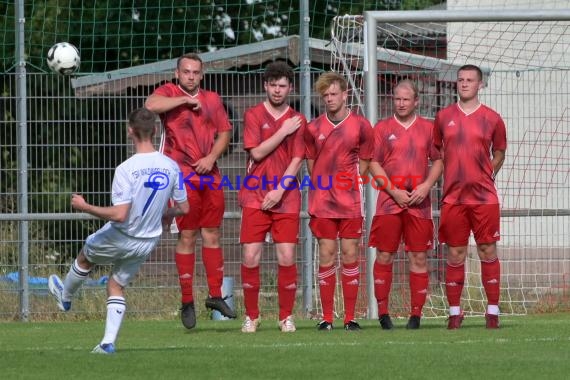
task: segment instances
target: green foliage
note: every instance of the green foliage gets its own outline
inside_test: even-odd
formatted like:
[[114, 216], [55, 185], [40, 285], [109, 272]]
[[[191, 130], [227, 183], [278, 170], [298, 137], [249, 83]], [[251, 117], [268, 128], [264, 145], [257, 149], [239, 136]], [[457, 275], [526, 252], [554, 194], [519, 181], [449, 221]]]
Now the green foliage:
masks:
[[[301, 24], [300, 11], [301, 0], [197, 0], [193, 1], [177, 0], [150, 2], [143, 0], [45, 0], [25, 2], [25, 49], [30, 69], [48, 70], [45, 61], [45, 55], [50, 46], [57, 42], [68, 41], [80, 48], [82, 61], [81, 73], [103, 72], [177, 57], [186, 52], [205, 52], [299, 33]], [[366, 10], [404, 10], [421, 9], [441, 2], [441, 0], [382, 0], [378, 1], [332, 0], [310, 0], [309, 5], [310, 37], [328, 39], [331, 20], [335, 16], [345, 14], [360, 14]], [[15, 62], [15, 19], [13, 1], [0, 0], [0, 34], [5, 42], [1, 45], [1, 66], [4, 72], [13, 69]]]

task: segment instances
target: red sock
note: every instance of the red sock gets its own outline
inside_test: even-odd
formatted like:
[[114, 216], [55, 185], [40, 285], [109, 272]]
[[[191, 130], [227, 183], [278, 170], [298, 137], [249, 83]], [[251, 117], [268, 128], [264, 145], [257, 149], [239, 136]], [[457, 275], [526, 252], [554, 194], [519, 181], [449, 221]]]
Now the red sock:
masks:
[[500, 262], [497, 256], [494, 260], [488, 261], [481, 261], [481, 270], [482, 280], [486, 295], [487, 299], [489, 305], [498, 305], [500, 296]]
[[410, 271], [409, 278], [410, 285], [411, 307], [411, 315], [421, 317], [423, 307], [425, 303], [428, 291], [429, 277], [427, 272], [423, 273], [419, 273]]
[[259, 266], [251, 268], [242, 265], [241, 270], [242, 284], [245, 310], [245, 314], [252, 319], [257, 319], [259, 316], [259, 306], [260, 276], [260, 270]]
[[175, 260], [177, 268], [182, 297], [182, 303], [188, 303], [193, 302], [193, 282], [195, 263], [195, 253], [186, 254], [176, 253], [175, 256]]
[[333, 322], [334, 296], [336, 284], [336, 267], [333, 265], [325, 267], [320, 266], [318, 275], [321, 304], [323, 311], [323, 320], [324, 320], [330, 323], [334, 323]]
[[446, 268], [446, 285], [445, 283], [447, 299], [450, 307], [455, 306], [460, 306], [461, 296], [464, 284], [465, 274], [465, 268], [464, 264], [454, 265], [447, 263]]
[[359, 287], [359, 263], [357, 262], [342, 265], [342, 273], [341, 277], [342, 281], [342, 286], [345, 314], [344, 319], [344, 323], [348, 323], [350, 321], [355, 319], [355, 309]]
[[375, 297], [377, 301], [378, 305], [378, 315], [389, 314], [389, 298], [393, 276], [393, 264], [381, 264], [375, 261], [373, 270], [374, 282], [374, 287]]
[[210, 297], [222, 297], [222, 290], [224, 263], [223, 253], [221, 248], [210, 248], [202, 247], [202, 260], [204, 264], [206, 273], [209, 292]]
[[295, 264], [288, 266], [278, 266], [278, 288], [279, 310], [279, 320], [283, 320], [292, 314], [297, 288], [297, 268]]

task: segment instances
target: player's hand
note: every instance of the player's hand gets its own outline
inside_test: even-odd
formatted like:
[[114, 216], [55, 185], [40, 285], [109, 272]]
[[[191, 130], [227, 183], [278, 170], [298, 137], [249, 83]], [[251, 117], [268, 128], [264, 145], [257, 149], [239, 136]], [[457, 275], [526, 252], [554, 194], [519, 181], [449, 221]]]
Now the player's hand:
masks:
[[293, 117], [288, 119], [284, 121], [280, 129], [283, 133], [287, 136], [297, 131], [301, 125], [301, 120], [300, 116], [295, 116]]
[[427, 184], [423, 183], [420, 183], [410, 194], [410, 204], [408, 205], [416, 205], [420, 204], [425, 200], [429, 193], [431, 189], [430, 188]]
[[263, 210], [268, 210], [272, 208], [280, 202], [282, 198], [283, 194], [283, 192], [279, 190], [270, 190], [266, 195], [262, 203], [261, 208]]
[[85, 211], [88, 205], [83, 196], [79, 194], [72, 194], [71, 197], [71, 204], [72, 208], [81, 211]]
[[170, 227], [173, 222], [174, 218], [173, 214], [170, 210], [172, 209], [168, 209], [167, 212], [164, 213], [162, 217], [162, 224], [163, 230], [164, 230], [168, 231]]
[[197, 173], [201, 175], [208, 174], [213, 169], [215, 162], [215, 158], [209, 155], [208, 155], [196, 161], [192, 166], [196, 172]]
[[199, 100], [194, 98], [189, 97], [185, 97], [186, 101], [186, 103], [191, 110], [194, 111], [199, 111], [201, 108], [201, 104]]
[[410, 193], [404, 190], [399, 189], [395, 189], [391, 195], [392, 195], [392, 197], [398, 205], [402, 208], [407, 208], [410, 204]]

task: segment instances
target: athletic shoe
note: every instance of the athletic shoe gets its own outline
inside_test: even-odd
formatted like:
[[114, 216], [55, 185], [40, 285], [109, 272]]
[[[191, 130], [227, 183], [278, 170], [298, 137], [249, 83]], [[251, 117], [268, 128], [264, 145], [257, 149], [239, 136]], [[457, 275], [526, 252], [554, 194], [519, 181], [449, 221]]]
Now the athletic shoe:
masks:
[[422, 317], [413, 315], [411, 316], [410, 316], [406, 326], [406, 329], [412, 329], [410, 330], [419, 329], [420, 327], [420, 322], [421, 318]]
[[195, 308], [194, 303], [195, 302], [190, 302], [188, 303], [182, 303], [182, 306], [180, 310], [181, 312], [181, 321], [185, 328], [190, 329], [194, 328], [196, 324]]
[[355, 321], [354, 320], [350, 320], [350, 321], [344, 324], [344, 329], [347, 331], [360, 331], [361, 329], [360, 325]]
[[317, 324], [317, 330], [322, 331], [332, 331], [333, 327], [333, 324], [325, 320], [323, 320]]
[[53, 295], [56, 300], [57, 305], [60, 310], [66, 312], [70, 310], [71, 306], [71, 301], [63, 301], [63, 284], [60, 278], [56, 275], [50, 275], [48, 280], [48, 284], [49, 292]]
[[486, 323], [486, 328], [489, 329], [498, 329], [499, 327], [499, 315], [487, 314], [485, 315]]
[[458, 329], [461, 327], [462, 322], [464, 318], [463, 314], [459, 314], [461, 315], [455, 315], [451, 316], [451, 314], [448, 318], [448, 325], [447, 329], [451, 330]]
[[111, 343], [107, 343], [109, 344], [99, 344], [92, 349], [91, 353], [102, 354], [112, 354], [116, 353], [114, 345]]
[[379, 320], [380, 326], [382, 330], [392, 330], [393, 328], [394, 327], [389, 314], [382, 314], [381, 316], [380, 314]]
[[225, 301], [229, 297], [208, 297], [205, 302], [206, 309], [207, 308], [219, 311], [222, 315], [228, 318], [232, 318], [232, 319], [236, 318], [236, 313], [229, 307]]
[[249, 316], [246, 316], [246, 317], [242, 325], [241, 331], [244, 333], [255, 333], [257, 329], [260, 324], [260, 319], [258, 318], [252, 320]]
[[279, 327], [282, 333], [283, 332], [294, 332], [296, 331], [296, 327], [294, 321], [293, 316], [288, 316], [288, 317], [280, 321], [279, 322]]

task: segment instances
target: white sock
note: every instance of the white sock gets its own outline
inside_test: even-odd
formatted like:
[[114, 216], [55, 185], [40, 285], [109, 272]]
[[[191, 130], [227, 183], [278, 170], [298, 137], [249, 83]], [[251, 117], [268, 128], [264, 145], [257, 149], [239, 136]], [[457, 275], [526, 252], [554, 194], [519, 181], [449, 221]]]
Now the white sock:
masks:
[[488, 305], [487, 308], [487, 314], [495, 315], [499, 315], [499, 309], [498, 305]]
[[105, 333], [103, 338], [101, 344], [115, 343], [125, 312], [126, 308], [125, 298], [123, 297], [112, 296], [107, 299], [107, 315], [106, 320]]
[[460, 315], [461, 314], [461, 310], [460, 306], [450, 306], [449, 311], [449, 315], [452, 316]]
[[91, 270], [82, 269], [77, 262], [77, 258], [71, 266], [67, 275], [64, 280], [64, 288], [62, 296], [62, 301], [70, 301], [72, 297], [76, 292], [85, 280], [89, 274]]

